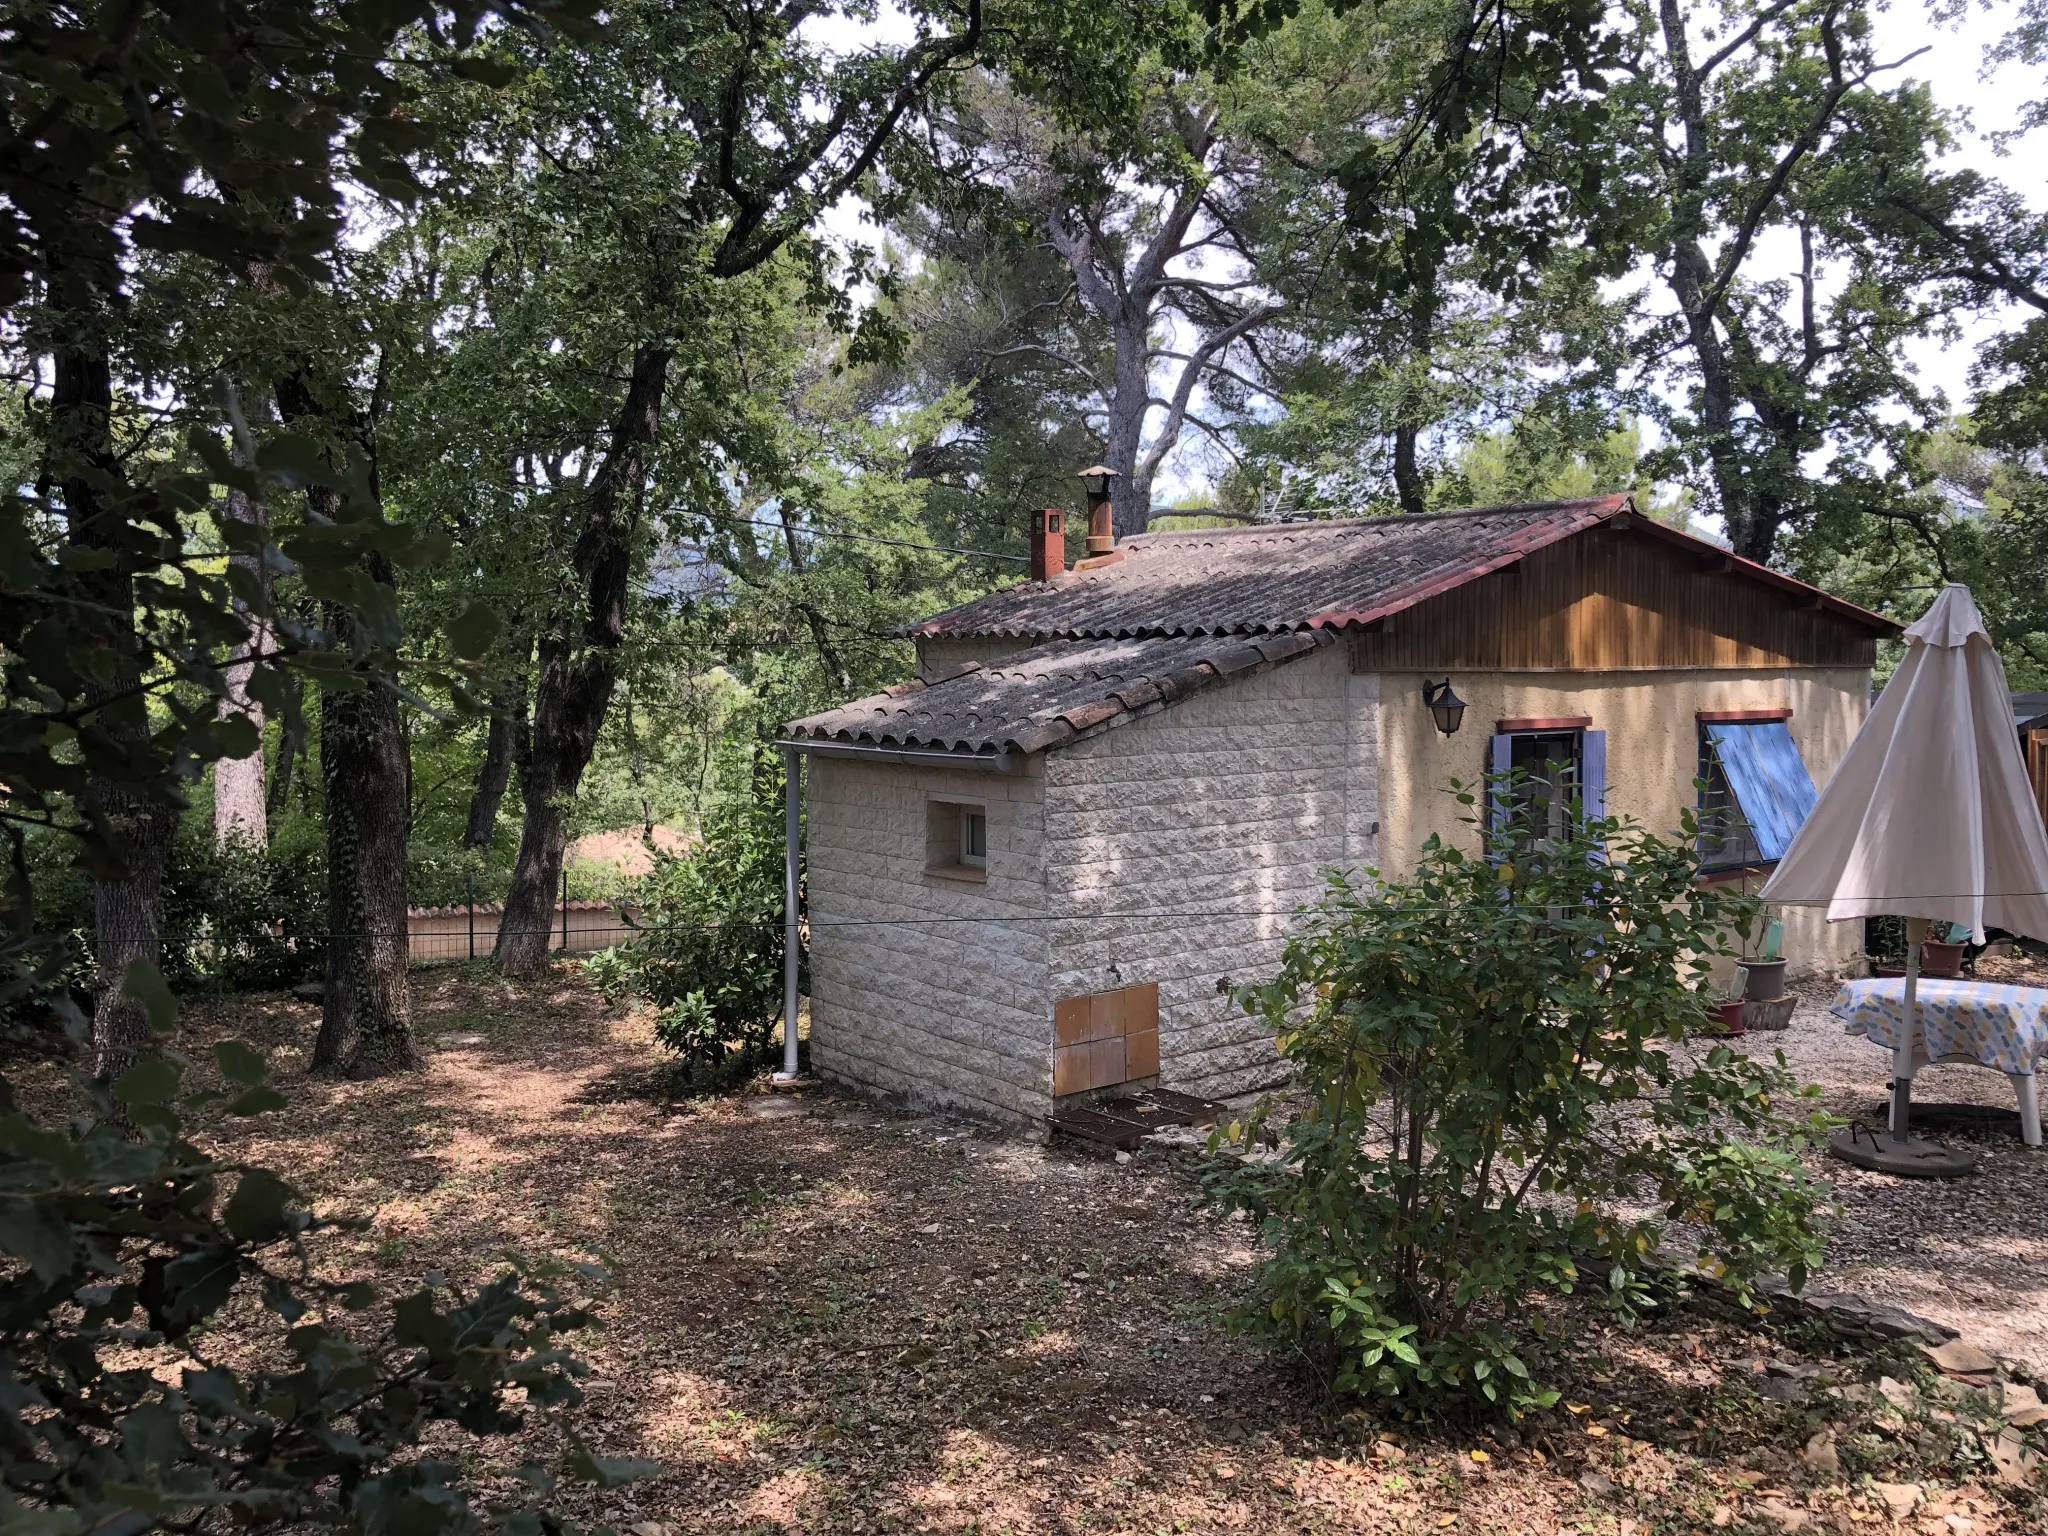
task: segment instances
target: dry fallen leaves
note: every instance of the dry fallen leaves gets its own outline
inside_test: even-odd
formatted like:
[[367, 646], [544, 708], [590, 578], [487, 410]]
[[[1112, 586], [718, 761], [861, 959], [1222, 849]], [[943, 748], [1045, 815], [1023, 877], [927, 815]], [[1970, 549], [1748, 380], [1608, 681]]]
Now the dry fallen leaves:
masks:
[[[1459, 1526], [1530, 1536], [1576, 1527], [1591, 1496], [1617, 1532], [1633, 1500], [1705, 1512], [1723, 1527], [1780, 1490], [1717, 1496], [1752, 1450], [1797, 1456], [1811, 1429], [1755, 1402], [1747, 1369], [1701, 1365], [1782, 1354], [1783, 1345], [1689, 1315], [1681, 1332], [1615, 1333], [1592, 1311], [1575, 1315], [1567, 1410], [1524, 1437], [1551, 1454], [1509, 1454], [1363, 1413], [1340, 1426], [1287, 1364], [1208, 1322], [1242, 1291], [1250, 1254], [1241, 1234], [1197, 1212], [1190, 1179], [1144, 1155], [1125, 1168], [1069, 1148], [1043, 1149], [814, 1092], [784, 1096], [774, 1117], [749, 1113], [750, 1096], [668, 1103], [645, 1096], [662, 1069], [643, 1020], [613, 1018], [575, 981], [543, 994], [431, 971], [419, 978], [416, 1008], [423, 1036], [482, 1038], [432, 1050], [424, 1073], [370, 1084], [291, 1083], [298, 1103], [242, 1133], [248, 1149], [295, 1168], [327, 1207], [378, 1215], [373, 1236], [335, 1235], [323, 1253], [343, 1269], [400, 1287], [437, 1268], [460, 1280], [488, 1271], [506, 1242], [546, 1256], [607, 1251], [621, 1287], [602, 1307], [608, 1331], [577, 1343], [602, 1381], [581, 1425], [600, 1453], [651, 1455], [663, 1473], [611, 1494], [584, 1494], [563, 1513], [644, 1536], [731, 1536], [768, 1529], [841, 1536], [891, 1527], [1046, 1536], [1084, 1526], [1277, 1534], [1309, 1524], [1334, 1536]], [[270, 1000], [195, 1007], [178, 1048], [204, 1060], [207, 1027], [305, 1051], [318, 1020], [312, 1009]], [[500, 1490], [520, 1460], [558, 1450], [539, 1432], [509, 1439], [476, 1478]], [[1456, 1511], [1441, 1512], [1436, 1481], [1455, 1465], [1488, 1470], [1462, 1482]], [[1989, 1505], [1970, 1536], [2021, 1531]]]

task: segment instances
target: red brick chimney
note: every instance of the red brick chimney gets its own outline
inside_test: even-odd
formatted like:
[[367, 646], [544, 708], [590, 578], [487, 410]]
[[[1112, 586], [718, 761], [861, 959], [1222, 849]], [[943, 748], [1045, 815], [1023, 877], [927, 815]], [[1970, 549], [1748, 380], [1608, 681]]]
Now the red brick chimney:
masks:
[[1057, 508], [1033, 512], [1030, 536], [1030, 579], [1043, 582], [1067, 569], [1064, 526], [1065, 513]]

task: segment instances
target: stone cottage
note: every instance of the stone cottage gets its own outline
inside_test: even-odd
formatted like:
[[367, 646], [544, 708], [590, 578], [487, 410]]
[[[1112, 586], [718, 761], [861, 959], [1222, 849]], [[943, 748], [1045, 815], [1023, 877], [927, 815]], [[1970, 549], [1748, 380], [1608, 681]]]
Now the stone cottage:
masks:
[[[1865, 716], [1876, 640], [1897, 633], [1890, 621], [1641, 515], [1626, 496], [1426, 515], [1143, 534], [1069, 570], [1041, 515], [1033, 578], [916, 625], [917, 680], [790, 725], [786, 745], [809, 761], [805, 794], [814, 1071], [861, 1088], [997, 1119], [1030, 1120], [1115, 1085], [1155, 1085], [1216, 1098], [1272, 1084], [1280, 1066], [1271, 1039], [1228, 1001], [1230, 986], [1271, 973], [1298, 906], [1319, 896], [1329, 869], [1410, 869], [1429, 833], [1472, 838], [1445, 786], [1495, 765], [1561, 763], [1589, 802], [1663, 830], [1700, 804], [1717, 878], [1749, 878], [1770, 867]], [[1851, 964], [1860, 935], [1794, 913], [1785, 942], [1794, 975]], [[1465, 709], [1449, 734], [1437, 717], [1446, 680]]]

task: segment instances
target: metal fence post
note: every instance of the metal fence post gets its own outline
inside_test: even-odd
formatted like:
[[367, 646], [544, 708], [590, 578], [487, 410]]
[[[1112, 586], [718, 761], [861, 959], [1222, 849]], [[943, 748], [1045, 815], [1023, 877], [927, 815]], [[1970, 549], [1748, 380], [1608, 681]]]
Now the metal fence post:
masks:
[[474, 894], [474, 876], [472, 872], [466, 879], [466, 891], [468, 934], [468, 958], [473, 961], [476, 955], [475, 909]]
[[561, 947], [565, 954], [569, 947], [569, 889], [567, 865], [565, 857], [561, 873]]

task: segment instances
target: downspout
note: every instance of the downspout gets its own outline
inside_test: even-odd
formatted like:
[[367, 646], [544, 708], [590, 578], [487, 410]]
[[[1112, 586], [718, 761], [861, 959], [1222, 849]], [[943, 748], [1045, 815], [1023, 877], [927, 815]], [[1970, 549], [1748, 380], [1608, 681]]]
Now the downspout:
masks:
[[799, 1073], [797, 1024], [800, 956], [798, 900], [801, 829], [802, 755], [792, 746], [782, 747], [785, 776], [785, 853], [784, 996], [783, 1000], [784, 1044], [783, 1070], [773, 1080], [786, 1083], [795, 1081]]

